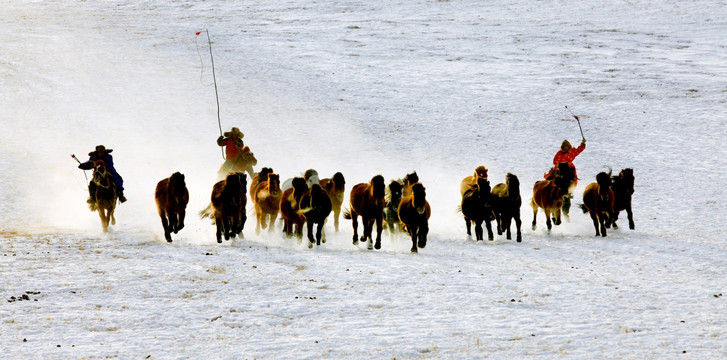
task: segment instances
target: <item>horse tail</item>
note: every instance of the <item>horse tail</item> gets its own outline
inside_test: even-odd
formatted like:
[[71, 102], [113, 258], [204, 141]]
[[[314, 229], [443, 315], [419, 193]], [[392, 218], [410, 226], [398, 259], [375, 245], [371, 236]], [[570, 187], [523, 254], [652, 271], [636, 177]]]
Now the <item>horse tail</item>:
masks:
[[212, 204], [210, 203], [207, 207], [199, 212], [199, 215], [201, 219], [208, 218], [213, 218], [214, 210]]
[[585, 204], [580, 204], [578, 205], [583, 212], [584, 214], [589, 212], [587, 211], [589, 211]]
[[343, 215], [344, 219], [351, 220], [352, 218], [351, 213], [349, 209], [346, 209], [343, 213]]

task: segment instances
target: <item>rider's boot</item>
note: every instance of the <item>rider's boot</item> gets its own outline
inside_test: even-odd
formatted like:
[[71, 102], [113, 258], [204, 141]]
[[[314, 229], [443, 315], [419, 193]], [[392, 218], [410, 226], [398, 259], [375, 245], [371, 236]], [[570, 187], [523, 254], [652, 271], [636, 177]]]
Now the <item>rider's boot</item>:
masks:
[[90, 182], [88, 187], [89, 193], [89, 197], [87, 201], [87, 203], [91, 205], [95, 205], [96, 201], [95, 192], [95, 184], [92, 182]]
[[120, 203], [123, 203], [127, 201], [127, 198], [124, 196], [123, 191], [122, 189], [120, 192], [119, 190], [118, 196]]

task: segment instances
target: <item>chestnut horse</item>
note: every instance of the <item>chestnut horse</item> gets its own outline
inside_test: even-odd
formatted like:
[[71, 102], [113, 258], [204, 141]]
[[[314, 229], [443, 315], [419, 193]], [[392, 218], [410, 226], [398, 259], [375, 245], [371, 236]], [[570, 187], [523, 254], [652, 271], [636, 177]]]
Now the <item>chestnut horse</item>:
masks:
[[[225, 179], [218, 182], [214, 185], [211, 195], [211, 201], [216, 227], [216, 240], [220, 244], [223, 233], [226, 241], [235, 237], [242, 232], [247, 218], [245, 209], [247, 202], [246, 189], [247, 181], [244, 173], [239, 172], [226, 175]], [[202, 217], [206, 215], [203, 210]]]
[[290, 237], [294, 234], [298, 236], [299, 239], [302, 238], [302, 228], [306, 218], [298, 212], [299, 208], [300, 200], [303, 195], [308, 189], [304, 178], [300, 177], [297, 177], [292, 180], [292, 188], [284, 191], [280, 200], [280, 211], [284, 224], [283, 231], [286, 236]]
[[613, 182], [612, 189], [615, 195], [615, 202], [612, 222], [614, 229], [618, 228], [616, 221], [621, 210], [626, 210], [630, 229], [634, 231], [635, 227], [632, 211], [632, 196], [634, 192], [634, 180], [633, 169], [629, 168], [625, 168], [620, 171], [618, 176], [613, 176], [612, 179]]
[[399, 218], [398, 211], [402, 198], [403, 187], [402, 183], [397, 180], [392, 180], [388, 186], [385, 196], [386, 203], [384, 210], [384, 219], [391, 234], [401, 231], [401, 224]]
[[398, 209], [398, 215], [400, 220], [404, 225], [406, 230], [411, 237], [412, 241], [411, 253], [417, 253], [419, 248], [425, 248], [429, 229], [428, 223], [431, 213], [431, 209], [429, 204], [426, 199], [425, 187], [420, 183], [412, 184], [412, 195], [405, 197], [401, 202]]
[[503, 232], [506, 232], [506, 240], [512, 240], [510, 228], [512, 220], [515, 219], [516, 231], [516, 242], [522, 242], [521, 229], [521, 223], [520, 210], [522, 201], [521, 199], [519, 186], [520, 186], [519, 180], [516, 175], [509, 173], [506, 176], [506, 182], [495, 185], [492, 189], [491, 193], [493, 196], [493, 210], [495, 214], [498, 235], [502, 235]]
[[607, 236], [606, 229], [610, 227], [611, 221], [613, 217], [613, 212], [615, 197], [612, 187], [611, 173], [599, 172], [596, 177], [596, 183], [591, 183], [587, 185], [583, 194], [583, 202], [580, 206], [584, 213], [590, 213], [596, 232], [596, 236]]
[[[360, 241], [366, 243], [368, 240], [368, 249], [376, 248], [380, 250], [381, 244], [381, 237], [383, 217], [383, 210], [385, 203], [385, 185], [383, 176], [377, 175], [371, 179], [369, 183], [359, 183], [352, 188], [350, 194], [350, 203], [351, 209], [344, 212], [344, 219], [352, 219], [353, 232], [353, 244], [357, 246], [359, 242], [358, 231], [358, 216], [362, 216], [363, 232]], [[374, 222], [376, 223], [377, 229], [377, 233], [375, 245], [373, 245], [372, 235]]]
[[268, 219], [269, 221], [269, 230], [271, 233], [274, 229], [274, 224], [279, 212], [280, 200], [282, 196], [282, 192], [280, 188], [280, 184], [279, 175], [274, 173], [269, 173], [267, 181], [263, 181], [258, 184], [252, 198], [255, 208], [257, 222], [256, 225], [256, 233], [260, 234], [260, 228], [264, 229], [268, 227]]
[[256, 176], [252, 177], [250, 186], [249, 190], [250, 196], [251, 199], [253, 196], [253, 194], [256, 189], [258, 184], [263, 181], [267, 181], [268, 177], [268, 174], [273, 173], [272, 169], [268, 167], [263, 167], [259, 173]]
[[491, 242], [494, 238], [492, 228], [490, 223], [494, 216], [492, 207], [490, 182], [485, 178], [479, 177], [474, 185], [470, 184], [467, 189], [462, 195], [462, 199], [460, 208], [464, 217], [466, 225], [467, 235], [471, 237], [471, 223], [475, 223], [475, 232], [477, 241], [483, 240], [483, 234], [482, 223], [484, 220], [488, 234], [488, 238]]
[[172, 242], [171, 233], [176, 233], [184, 227], [184, 223], [187, 205], [189, 200], [189, 194], [185, 182], [185, 178], [183, 174], [176, 172], [169, 177], [158, 182], [155, 191], [155, 200], [160, 218], [163, 226], [165, 238], [168, 242]]
[[564, 200], [564, 196], [568, 195], [569, 188], [576, 177], [574, 171], [567, 163], [559, 163], [554, 173], [554, 178], [551, 180], [542, 180], [535, 183], [533, 189], [533, 196], [531, 200], [531, 206], [533, 210], [532, 230], [536, 230], [536, 218], [539, 207], [543, 208], [546, 218], [546, 224], [549, 231], [552, 229], [551, 217], [555, 225], [561, 225], [561, 210]]
[[[332, 205], [331, 200], [327, 192], [318, 184], [313, 184], [302, 196], [300, 200], [299, 212], [305, 217], [307, 228], [307, 236], [309, 240], [309, 249], [314, 242], [320, 247], [322, 238], [325, 243], [325, 238], [322, 234], [322, 229], [326, 219], [332, 210]], [[316, 234], [314, 239], [313, 232], [313, 226], [316, 225]]]
[[465, 177], [461, 182], [460, 187], [460, 195], [464, 194], [464, 192], [468, 190], [470, 185], [477, 185], [477, 179], [480, 178], [488, 179], [488, 170], [485, 166], [481, 165], [476, 167], [473, 175]]
[[91, 211], [97, 211], [101, 220], [103, 232], [107, 232], [109, 225], [115, 225], [115, 221], [114, 212], [118, 197], [115, 180], [111, 172], [107, 168], [105, 163], [101, 160], [97, 160], [94, 164], [94, 168], [92, 180], [95, 185], [95, 189], [96, 203], [90, 206]]
[[325, 178], [320, 180], [320, 185], [327, 193], [331, 201], [334, 220], [334, 228], [337, 233], [339, 230], [339, 220], [341, 209], [343, 203], [345, 190], [345, 179], [341, 172], [336, 172], [332, 178]]

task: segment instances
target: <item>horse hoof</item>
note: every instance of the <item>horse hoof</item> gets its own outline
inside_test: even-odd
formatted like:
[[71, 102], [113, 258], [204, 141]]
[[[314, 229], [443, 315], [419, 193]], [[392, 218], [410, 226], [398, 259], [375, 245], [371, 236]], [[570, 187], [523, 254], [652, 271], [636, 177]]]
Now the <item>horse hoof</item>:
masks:
[[418, 251], [417, 247], [412, 247], [411, 249], [411, 253], [418, 253]]
[[374, 247], [377, 251], [378, 250], [381, 248], [381, 244], [380, 241], [377, 241]]
[[313, 245], [314, 244], [309, 242], [308, 244], [308, 248], [311, 249], [312, 249]]
[[222, 243], [222, 240], [221, 239], [217, 239], [218, 244], [219, 243]]

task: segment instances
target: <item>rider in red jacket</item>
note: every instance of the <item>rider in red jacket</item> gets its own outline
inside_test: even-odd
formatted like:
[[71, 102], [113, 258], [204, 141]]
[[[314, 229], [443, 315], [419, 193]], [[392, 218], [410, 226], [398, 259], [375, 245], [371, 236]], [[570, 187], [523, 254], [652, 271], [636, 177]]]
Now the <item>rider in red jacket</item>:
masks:
[[564, 140], [559, 151], [554, 155], [553, 159], [553, 163], [554, 167], [547, 173], [543, 174], [546, 179], [550, 178], [553, 174], [559, 163], [563, 162], [567, 162], [570, 167], [573, 168], [576, 182], [577, 184], [577, 175], [575, 167], [573, 161], [586, 147], [586, 142], [585, 137], [578, 147], [574, 149], [568, 140]]

